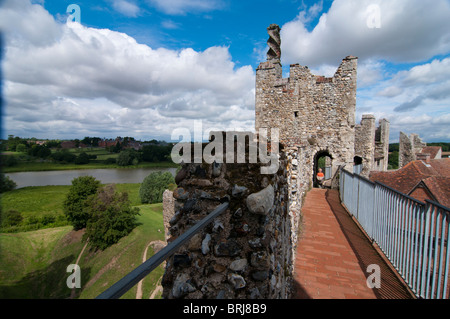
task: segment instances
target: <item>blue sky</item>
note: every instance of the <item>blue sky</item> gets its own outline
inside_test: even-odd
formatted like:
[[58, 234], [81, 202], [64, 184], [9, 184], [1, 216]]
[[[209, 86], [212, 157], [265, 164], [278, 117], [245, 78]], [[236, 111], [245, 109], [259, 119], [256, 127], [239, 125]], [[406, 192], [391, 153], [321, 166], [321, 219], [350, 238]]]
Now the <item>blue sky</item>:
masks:
[[[174, 1], [175, 5], [166, 5], [170, 8], [161, 7], [157, 5], [158, 1], [115, 1], [111, 0], [89, 1], [59, 0], [55, 1], [34, 1], [38, 3], [43, 3], [46, 10], [61, 21], [66, 19], [66, 8], [71, 4], [79, 4], [82, 15], [82, 24], [88, 27], [103, 28], [125, 33], [135, 38], [138, 42], [154, 47], [162, 47], [174, 50], [188, 47], [200, 52], [212, 46], [224, 46], [229, 47], [229, 51], [237, 65], [252, 65], [256, 67], [259, 63], [258, 56], [254, 54], [255, 48], [265, 46], [267, 36], [266, 29], [268, 25], [273, 22], [281, 25], [296, 18], [300, 10], [313, 6], [315, 1], [280, 0], [275, 2], [256, 0], [234, 1], [191, 1], [199, 5], [182, 5], [190, 1]], [[327, 10], [333, 1], [323, 1], [321, 6], [323, 11]], [[318, 16], [307, 25], [311, 29], [318, 20]], [[201, 7], [200, 3], [208, 4]]]
[[[192, 130], [194, 121], [201, 121], [204, 130], [254, 129], [254, 104], [255, 68], [266, 59], [267, 26], [275, 22], [281, 27], [283, 71], [287, 77], [291, 62], [306, 65], [317, 75], [332, 76], [342, 59], [349, 55], [358, 56], [357, 123], [365, 112], [374, 114], [377, 119], [386, 118], [391, 122], [391, 142], [398, 141], [399, 132], [418, 133], [426, 142], [450, 140], [450, 0], [325, 0], [321, 1], [291, 0], [110, 0], [88, 1], [62, 0], [2, 0], [0, 4], [0, 29], [4, 37], [2, 66], [3, 76], [3, 138], [9, 134], [25, 137], [68, 139], [89, 136], [109, 137], [133, 136], [139, 139], [169, 139], [175, 128], [184, 127]], [[67, 22], [66, 9], [71, 4], [79, 4], [81, 23]]]

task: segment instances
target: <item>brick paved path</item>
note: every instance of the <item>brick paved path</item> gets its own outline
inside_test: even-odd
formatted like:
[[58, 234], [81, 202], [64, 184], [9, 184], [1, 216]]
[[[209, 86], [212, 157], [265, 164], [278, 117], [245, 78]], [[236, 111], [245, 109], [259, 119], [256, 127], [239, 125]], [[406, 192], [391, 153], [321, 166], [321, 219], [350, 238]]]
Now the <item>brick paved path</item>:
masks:
[[[400, 299], [411, 298], [411, 294], [380, 256], [371, 243], [364, 235], [340, 203], [338, 190], [312, 189], [307, 195], [303, 210], [303, 223], [296, 254], [294, 278], [296, 289], [295, 299]], [[367, 271], [367, 267], [372, 264], [380, 265], [381, 281], [381, 287], [372, 289], [367, 287], [366, 278], [373, 273]]]

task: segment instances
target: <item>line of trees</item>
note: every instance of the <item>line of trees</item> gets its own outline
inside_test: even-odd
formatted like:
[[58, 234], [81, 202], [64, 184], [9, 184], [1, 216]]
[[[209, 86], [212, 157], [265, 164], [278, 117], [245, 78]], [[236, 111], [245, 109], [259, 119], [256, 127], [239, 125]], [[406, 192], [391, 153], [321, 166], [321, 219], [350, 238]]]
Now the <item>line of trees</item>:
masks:
[[[432, 143], [427, 143], [427, 146], [439, 146], [441, 147], [443, 152], [449, 152], [450, 150], [450, 143], [442, 142], [436, 142]], [[399, 151], [399, 143], [391, 143], [389, 146], [389, 152], [392, 152]]]
[[[89, 152], [82, 152], [77, 155], [67, 149], [61, 149], [61, 140], [46, 141], [45, 145], [35, 144], [32, 141], [10, 135], [7, 141], [3, 140], [0, 147], [3, 150], [15, 151], [21, 154], [7, 155], [1, 155], [0, 159], [1, 165], [8, 167], [16, 165], [20, 161], [24, 161], [37, 159], [50, 160], [59, 163], [64, 163], [87, 164], [97, 159], [96, 155], [89, 154]], [[135, 139], [131, 137], [125, 137], [118, 140], [116, 144], [105, 148], [112, 153], [118, 153], [118, 155], [102, 160], [106, 164], [116, 164], [120, 166], [124, 166], [135, 165], [141, 162], [164, 162], [172, 160], [170, 156], [173, 145], [172, 143], [159, 142], [155, 140], [148, 142], [139, 151], [132, 148], [126, 148], [131, 142], [135, 142]], [[82, 140], [76, 140], [78, 144], [82, 143], [89, 147], [98, 147], [101, 138], [97, 137], [86, 137]]]

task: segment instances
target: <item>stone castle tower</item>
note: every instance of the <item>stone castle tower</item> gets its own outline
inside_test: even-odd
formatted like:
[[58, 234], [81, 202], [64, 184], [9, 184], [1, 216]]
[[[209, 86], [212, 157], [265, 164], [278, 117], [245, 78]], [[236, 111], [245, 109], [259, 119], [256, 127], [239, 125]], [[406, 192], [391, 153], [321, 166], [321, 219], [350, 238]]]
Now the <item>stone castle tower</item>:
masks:
[[387, 155], [389, 140], [389, 122], [385, 120], [380, 121], [380, 127], [376, 128], [373, 115], [363, 116], [362, 125], [355, 125], [357, 78], [357, 57], [349, 56], [343, 59], [334, 76], [329, 78], [312, 74], [308, 67], [297, 64], [291, 64], [288, 78], [282, 77], [280, 28], [273, 24], [268, 27], [269, 36], [268, 45], [267, 61], [260, 63], [256, 71], [256, 85], [255, 126], [256, 132], [261, 128], [279, 128], [281, 142], [288, 147], [298, 147], [298, 161], [306, 182], [313, 181], [319, 157], [326, 156], [331, 164], [331, 175], [334, 176], [340, 165], [352, 172], [355, 163], [363, 165], [362, 175], [367, 175], [372, 169], [381, 170], [387, 169]]
[[390, 124], [388, 120], [384, 119], [380, 119], [378, 128], [376, 127], [375, 118], [372, 114], [367, 114], [362, 116], [361, 124], [355, 125], [355, 163], [359, 160], [367, 165], [363, 165], [361, 173], [364, 176], [368, 176], [371, 171], [386, 171], [388, 168], [389, 142], [389, 136]]

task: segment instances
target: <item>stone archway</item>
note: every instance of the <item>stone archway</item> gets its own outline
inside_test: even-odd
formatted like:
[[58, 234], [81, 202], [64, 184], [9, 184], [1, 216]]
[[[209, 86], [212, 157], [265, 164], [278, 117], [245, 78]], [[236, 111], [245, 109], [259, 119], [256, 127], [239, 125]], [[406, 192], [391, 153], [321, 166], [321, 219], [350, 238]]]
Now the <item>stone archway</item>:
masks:
[[323, 180], [328, 180], [332, 178], [333, 166], [333, 157], [328, 150], [320, 150], [315, 154], [314, 158], [313, 171], [313, 187], [319, 187], [319, 184], [317, 178], [317, 174], [319, 170], [320, 167], [325, 175], [325, 179]]

